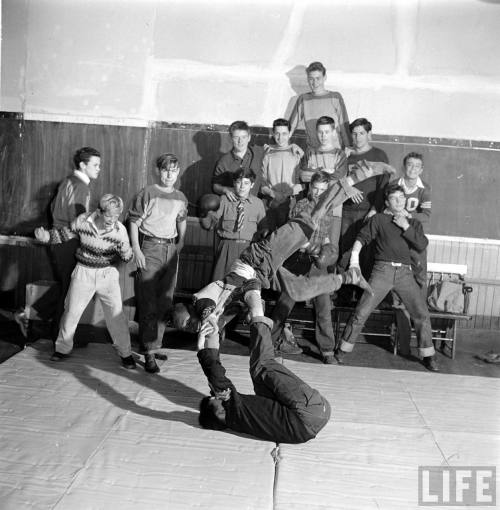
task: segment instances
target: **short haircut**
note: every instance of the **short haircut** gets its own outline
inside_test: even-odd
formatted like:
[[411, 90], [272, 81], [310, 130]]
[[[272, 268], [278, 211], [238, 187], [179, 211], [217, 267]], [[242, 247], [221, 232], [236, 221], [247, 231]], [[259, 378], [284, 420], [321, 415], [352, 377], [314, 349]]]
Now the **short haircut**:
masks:
[[327, 183], [331, 181], [331, 175], [324, 171], [320, 170], [319, 170], [312, 175], [310, 182], [310, 186], [311, 186], [315, 183]]
[[242, 130], [246, 131], [250, 134], [250, 128], [246, 121], [237, 120], [239, 121], [234, 121], [229, 127], [228, 132], [229, 130], [230, 135], [233, 135], [234, 131], [238, 130]]
[[174, 165], [178, 163], [178, 159], [176, 155], [172, 153], [164, 153], [157, 158], [156, 163], [156, 167], [160, 170], [164, 170], [168, 169], [170, 165], [174, 164]]
[[242, 167], [238, 170], [232, 174], [232, 178], [233, 182], [237, 181], [237, 180], [245, 178], [250, 179], [253, 184], [256, 180], [256, 175], [254, 171], [252, 169], [248, 168], [247, 169]]
[[335, 122], [333, 118], [328, 116], [323, 116], [319, 117], [316, 123], [316, 128], [317, 128], [321, 125], [331, 125], [334, 129], [335, 127]]
[[320, 71], [323, 75], [323, 77], [326, 73], [326, 69], [322, 63], [317, 61], [309, 64], [309, 65], [306, 69], [306, 73], [308, 74], [314, 71]]
[[418, 159], [422, 162], [422, 166], [423, 164], [423, 155], [419, 153], [415, 152], [410, 152], [405, 156], [403, 161], [403, 165], [406, 166], [407, 160], [411, 158]]
[[101, 197], [99, 204], [99, 210], [103, 213], [109, 211], [115, 210], [123, 211], [123, 200], [119, 196], [111, 194], [106, 194]]
[[80, 163], [82, 162], [85, 164], [87, 164], [92, 156], [99, 157], [102, 157], [99, 151], [91, 147], [85, 147], [78, 149], [75, 153], [73, 157], [73, 161], [76, 169], [80, 169]]
[[218, 430], [223, 430], [227, 428], [226, 423], [220, 420], [216, 415], [214, 411], [214, 407], [211, 403], [211, 397], [207, 396], [200, 401], [199, 410], [200, 411], [199, 418], [199, 422], [202, 427], [207, 429]]
[[391, 183], [386, 186], [384, 190], [384, 198], [386, 201], [389, 197], [389, 196], [397, 192], [400, 192], [404, 194], [404, 188], [396, 182], [395, 183]]
[[351, 133], [353, 132], [354, 128], [361, 126], [365, 129], [366, 132], [371, 132], [372, 128], [372, 124], [365, 118], [356, 118], [349, 126], [349, 128]]
[[278, 118], [273, 121], [273, 126], [272, 124], [273, 130], [277, 127], [280, 126], [284, 126], [288, 128], [290, 131], [290, 122], [286, 119], [282, 118]]

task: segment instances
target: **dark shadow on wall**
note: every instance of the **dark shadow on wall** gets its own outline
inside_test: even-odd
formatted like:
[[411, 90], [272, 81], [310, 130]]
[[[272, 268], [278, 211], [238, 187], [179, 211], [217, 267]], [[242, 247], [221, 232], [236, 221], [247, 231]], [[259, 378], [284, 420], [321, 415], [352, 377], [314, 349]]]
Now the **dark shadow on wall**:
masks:
[[[23, 210], [28, 208], [30, 213], [35, 215], [26, 220], [18, 223], [17, 223], [7, 231], [9, 235], [19, 235], [33, 237], [34, 229], [39, 226], [49, 227], [52, 221], [51, 212], [51, 203], [57, 192], [58, 182], [57, 181], [45, 184], [38, 190], [34, 196], [25, 201], [23, 205]], [[29, 215], [23, 211], [23, 217]]]
[[295, 94], [289, 101], [284, 114], [285, 118], [289, 119], [294, 106], [300, 94], [302, 94], [311, 91], [307, 81], [306, 71], [306, 66], [302, 65], [297, 65], [290, 69], [286, 74], [290, 82], [290, 85], [293, 90]]
[[221, 133], [214, 131], [205, 130], [196, 132], [191, 139], [195, 144], [197, 153], [200, 159], [189, 165], [182, 173], [180, 179], [180, 188], [186, 196], [189, 202], [188, 213], [191, 216], [197, 216], [197, 204], [200, 197], [205, 194], [212, 193], [212, 186], [211, 182], [216, 162], [222, 156], [221, 145]]

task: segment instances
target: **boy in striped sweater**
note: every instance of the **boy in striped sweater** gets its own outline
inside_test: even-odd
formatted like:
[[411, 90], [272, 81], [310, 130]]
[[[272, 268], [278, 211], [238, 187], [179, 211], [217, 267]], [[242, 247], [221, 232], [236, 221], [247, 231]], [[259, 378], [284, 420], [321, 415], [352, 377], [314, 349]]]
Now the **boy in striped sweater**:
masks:
[[[71, 277], [71, 281], [65, 302], [65, 309], [61, 319], [59, 332], [55, 345], [55, 351], [51, 358], [52, 361], [63, 361], [72, 352], [74, 335], [80, 318], [91, 299], [96, 293], [101, 302], [107, 326], [114, 344], [121, 358], [123, 367], [133, 369], [137, 367], [131, 353], [131, 346], [128, 322], [123, 313], [121, 291], [119, 281], [119, 273], [116, 266], [120, 261], [129, 262], [133, 256], [126, 229], [118, 220], [123, 210], [123, 202], [120, 197], [107, 193], [100, 200], [98, 209], [94, 212], [81, 214], [71, 224], [71, 232], [79, 237], [80, 244], [76, 252], [77, 263]], [[60, 232], [56, 229], [48, 231], [41, 227], [36, 230], [36, 238], [45, 243], [57, 244], [61, 242]]]

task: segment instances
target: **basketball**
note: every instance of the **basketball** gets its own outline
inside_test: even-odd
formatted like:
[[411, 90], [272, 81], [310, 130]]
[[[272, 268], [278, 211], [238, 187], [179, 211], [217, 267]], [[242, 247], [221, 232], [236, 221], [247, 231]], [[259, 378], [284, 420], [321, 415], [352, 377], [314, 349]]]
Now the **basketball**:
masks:
[[202, 216], [206, 216], [208, 211], [217, 211], [219, 207], [220, 203], [220, 196], [213, 194], [205, 194], [200, 198], [199, 205], [200, 212]]

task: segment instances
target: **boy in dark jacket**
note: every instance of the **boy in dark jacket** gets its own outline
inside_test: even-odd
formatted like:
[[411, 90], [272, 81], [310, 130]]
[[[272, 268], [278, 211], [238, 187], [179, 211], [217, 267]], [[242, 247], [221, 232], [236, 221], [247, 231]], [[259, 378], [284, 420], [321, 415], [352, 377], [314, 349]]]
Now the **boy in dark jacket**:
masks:
[[205, 397], [201, 402], [199, 420], [202, 427], [218, 430], [229, 428], [237, 432], [247, 433], [262, 439], [280, 443], [302, 443], [314, 438], [329, 420], [331, 412], [330, 404], [317, 390], [313, 389], [287, 368], [274, 359], [274, 350], [271, 339], [272, 321], [265, 316], [253, 317], [250, 327], [250, 373], [254, 386], [255, 395], [240, 394], [225, 374], [225, 370], [220, 361], [218, 337], [199, 335], [198, 359], [207, 378], [213, 395]]

